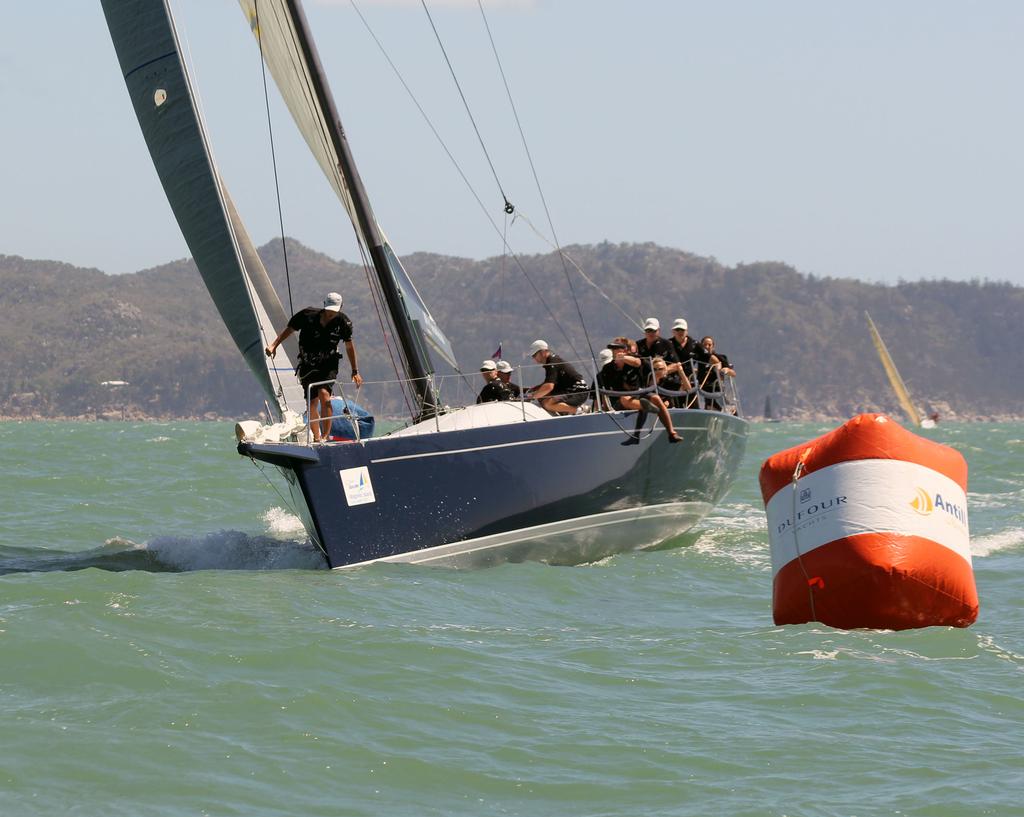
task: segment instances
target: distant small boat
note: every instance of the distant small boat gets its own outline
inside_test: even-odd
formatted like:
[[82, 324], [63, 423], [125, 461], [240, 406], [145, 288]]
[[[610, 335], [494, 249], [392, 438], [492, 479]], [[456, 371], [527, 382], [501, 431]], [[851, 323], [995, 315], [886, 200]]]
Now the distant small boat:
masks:
[[889, 352], [877, 328], [867, 311], [864, 312], [875, 348], [895, 394], [902, 408], [910, 421], [914, 426], [927, 429], [936, 427], [937, 414], [933, 413], [930, 417], [923, 418], [911, 399], [909, 392], [895, 365]]
[[773, 416], [772, 407], [770, 395], [766, 395], [765, 398], [763, 413], [763, 420], [766, 422], [780, 422], [780, 418]]

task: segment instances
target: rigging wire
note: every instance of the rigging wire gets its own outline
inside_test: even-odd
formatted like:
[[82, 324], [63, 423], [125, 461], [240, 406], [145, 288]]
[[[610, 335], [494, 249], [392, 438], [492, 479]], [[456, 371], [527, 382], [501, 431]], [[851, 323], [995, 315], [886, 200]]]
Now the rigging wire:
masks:
[[593, 360], [596, 367], [597, 362], [592, 349], [592, 344], [580, 304], [575, 292], [565, 257], [560, 245], [551, 215], [527, 141], [522, 126], [490, 27], [483, 6], [482, 0], [477, 0], [478, 5], [506, 91], [509, 102], [535, 182], [548, 222], [552, 237], [557, 248], [567, 283], [574, 302], [581, 327]]
[[578, 262], [570, 255], [547, 238], [520, 209], [516, 213], [516, 217], [521, 219], [527, 224], [537, 237], [561, 254], [576, 270], [583, 279], [589, 284], [613, 307], [617, 310], [631, 323], [639, 330], [641, 326], [641, 322], [629, 314], [617, 303], [597, 284], [589, 277]]
[[[383, 294], [379, 289], [370, 272], [371, 262], [364, 242], [357, 231], [357, 243], [369, 285], [369, 289], [374, 305], [386, 349], [397, 377], [401, 380], [404, 368], [395, 358], [396, 349], [390, 339], [392, 335], [384, 318]], [[410, 414], [414, 413], [413, 405], [410, 399], [410, 392], [408, 388], [401, 388], [400, 391]]]
[[508, 242], [507, 236], [497, 224], [455, 157], [451, 151], [386, 49], [354, 0], [349, 0], [351, 5], [393, 72], [463, 181], [471, 195], [477, 203], [491, 227], [502, 240], [504, 247], [523, 276], [527, 281], [538, 299], [577, 359], [581, 357], [539, 288], [527, 271], [520, 258]]
[[266, 71], [266, 63], [264, 58], [262, 32], [259, 21], [259, 0], [254, 0], [256, 36], [259, 47], [269, 138], [281, 238], [281, 242], [289, 307], [289, 314], [294, 314], [294, 309], [284, 225], [277, 163], [269, 98], [269, 94]]
[[515, 210], [504, 191], [495, 168], [460, 83], [425, 0], [421, 0], [421, 4], [427, 17], [460, 97], [477, 137], [479, 143], [493, 175], [497, 186], [504, 200], [504, 210], [506, 214], [512, 214]]
[[799, 458], [791, 480], [792, 492], [792, 526], [794, 545], [798, 563], [807, 585], [809, 607], [812, 621], [817, 621], [814, 598], [814, 587], [822, 581], [820, 577], [811, 577], [808, 573], [803, 561], [803, 555], [800, 550], [797, 535], [798, 528], [797, 523], [797, 505], [798, 483], [805, 465], [805, 460], [812, 450], [808, 447]]

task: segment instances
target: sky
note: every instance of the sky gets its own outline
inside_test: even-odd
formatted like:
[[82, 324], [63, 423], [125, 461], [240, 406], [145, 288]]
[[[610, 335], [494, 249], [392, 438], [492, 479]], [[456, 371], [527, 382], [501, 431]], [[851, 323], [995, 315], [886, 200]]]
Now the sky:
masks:
[[[1024, 285], [1024, 93], [1024, 4], [1016, 0], [862, 0], [853, 4], [818, 0], [485, 0], [484, 6], [544, 196], [538, 193], [476, 0], [427, 0], [488, 152], [483, 152], [419, 0], [358, 0], [358, 5], [486, 208], [482, 209], [359, 20], [350, 0], [306, 0], [306, 9], [349, 140], [379, 220], [399, 254], [426, 251], [480, 259], [502, 254], [502, 189], [521, 214], [507, 227], [510, 245], [520, 253], [547, 252], [551, 235], [544, 200], [559, 243], [652, 242], [715, 258], [727, 264], [782, 260], [804, 273], [887, 282], [924, 279], [991, 279]], [[163, 194], [132, 111], [98, 0], [10, 4], [0, 38], [0, 252], [124, 274], [189, 255]], [[237, 3], [226, 0], [172, 0], [222, 174], [257, 245], [287, 234], [336, 259], [358, 259], [351, 226], [271, 88], [270, 111], [282, 206], [278, 212], [259, 53]]]

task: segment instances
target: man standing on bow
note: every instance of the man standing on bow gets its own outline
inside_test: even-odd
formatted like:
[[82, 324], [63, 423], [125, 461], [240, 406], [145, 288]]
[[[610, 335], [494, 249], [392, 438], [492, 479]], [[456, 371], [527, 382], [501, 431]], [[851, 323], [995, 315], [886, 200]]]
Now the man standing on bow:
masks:
[[286, 326], [265, 351], [269, 357], [274, 357], [277, 347], [294, 332], [299, 332], [299, 352], [296, 373], [303, 388], [309, 396], [309, 421], [314, 443], [324, 440], [329, 436], [330, 420], [331, 413], [331, 399], [333, 383], [337, 378], [340, 355], [337, 345], [344, 340], [347, 358], [351, 366], [352, 380], [359, 387], [363, 382], [358, 370], [356, 350], [352, 339], [353, 324], [346, 314], [341, 311], [343, 300], [339, 293], [330, 291], [324, 300], [322, 308], [307, 307], [293, 315]]

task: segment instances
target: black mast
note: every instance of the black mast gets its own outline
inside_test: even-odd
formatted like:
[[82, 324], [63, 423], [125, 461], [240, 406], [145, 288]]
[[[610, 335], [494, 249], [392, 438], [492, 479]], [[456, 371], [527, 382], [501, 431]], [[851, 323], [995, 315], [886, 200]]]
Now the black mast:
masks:
[[351, 196], [361, 232], [367, 244], [370, 257], [408, 367], [408, 371], [419, 402], [421, 419], [433, 416], [438, 409], [431, 379], [433, 369], [418, 330], [408, 316], [402, 295], [388, 261], [386, 249], [368, 198], [355, 164], [304, 13], [299, 0], [289, 0], [288, 4], [295, 24], [297, 38], [309, 68], [315, 94], [328, 117], [329, 133], [339, 161], [339, 169]]

